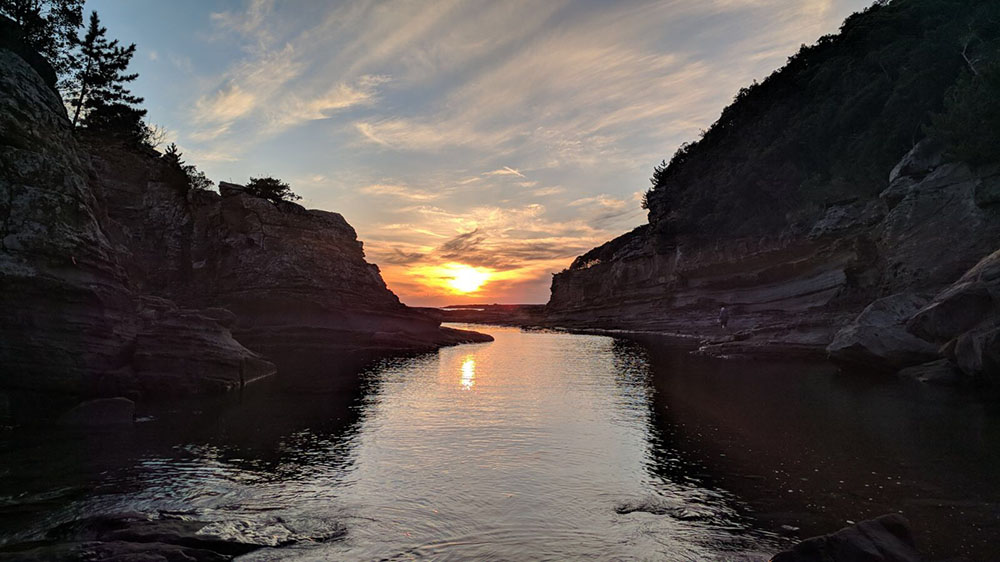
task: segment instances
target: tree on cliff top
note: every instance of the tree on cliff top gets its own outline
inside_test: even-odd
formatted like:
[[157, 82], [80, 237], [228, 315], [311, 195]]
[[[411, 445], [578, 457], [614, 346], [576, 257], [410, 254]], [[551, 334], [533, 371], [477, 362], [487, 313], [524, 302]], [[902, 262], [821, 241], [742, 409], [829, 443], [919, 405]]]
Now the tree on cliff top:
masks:
[[125, 72], [136, 50], [135, 43], [122, 47], [117, 40], [109, 40], [96, 12], [92, 11], [86, 35], [75, 40], [80, 52], [73, 54], [70, 92], [72, 96], [70, 103], [73, 113], [72, 124], [90, 130], [123, 138], [127, 140], [144, 141], [148, 135], [148, 128], [142, 120], [147, 111], [134, 106], [142, 103], [143, 99], [132, 94], [125, 84], [135, 80], [139, 75]]
[[42, 54], [49, 62], [62, 81], [70, 69], [72, 63], [70, 52], [74, 42], [76, 31], [82, 24], [84, 0], [0, 0], [0, 13], [10, 18], [19, 26], [24, 43]]
[[185, 163], [182, 158], [182, 154], [174, 142], [167, 146], [162, 158], [169, 164], [185, 174], [187, 181], [188, 189], [209, 191], [214, 186], [214, 182], [207, 177], [203, 172], [197, 169], [195, 165]]
[[[826, 36], [790, 57], [783, 68], [739, 91], [714, 124], [697, 139], [680, 147], [666, 165], [654, 168], [652, 189], [646, 195], [650, 221], [659, 240], [666, 241], [679, 234], [700, 235], [724, 230], [738, 236], [776, 234], [787, 228], [799, 228], [824, 206], [852, 198], [872, 199], [884, 188], [889, 169], [926, 134], [941, 136], [955, 156], [982, 161], [996, 158], [991, 112], [997, 107], [988, 61], [998, 53], [991, 47], [1000, 42], [1000, 3], [996, 0], [884, 0], [846, 19], [838, 35]], [[934, 115], [944, 112], [931, 132], [927, 130]], [[975, 139], [969, 134], [973, 129], [980, 133]]]
[[244, 189], [245, 193], [258, 197], [266, 199], [273, 203], [277, 203], [283, 201], [293, 201], [301, 199], [301, 197], [293, 193], [288, 184], [276, 178], [268, 176], [264, 177], [256, 178], [251, 177]]

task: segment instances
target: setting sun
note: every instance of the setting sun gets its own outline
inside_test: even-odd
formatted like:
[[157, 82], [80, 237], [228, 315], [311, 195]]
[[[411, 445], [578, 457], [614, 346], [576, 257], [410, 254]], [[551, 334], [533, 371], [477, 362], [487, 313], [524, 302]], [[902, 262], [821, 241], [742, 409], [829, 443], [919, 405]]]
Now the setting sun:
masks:
[[491, 276], [491, 272], [487, 269], [474, 267], [462, 264], [449, 264], [443, 267], [445, 274], [451, 276], [447, 280], [448, 286], [458, 293], [469, 293], [477, 291], [488, 281]]

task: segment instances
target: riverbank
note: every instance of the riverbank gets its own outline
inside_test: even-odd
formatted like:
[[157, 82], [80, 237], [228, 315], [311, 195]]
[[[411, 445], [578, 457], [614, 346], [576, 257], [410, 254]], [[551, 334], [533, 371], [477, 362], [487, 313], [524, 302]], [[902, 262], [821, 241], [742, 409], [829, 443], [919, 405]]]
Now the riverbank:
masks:
[[265, 546], [246, 560], [303, 556], [358, 560], [409, 555], [445, 558], [619, 557], [716, 560], [763, 560], [805, 538], [831, 532], [861, 520], [900, 511], [910, 522], [919, 550], [932, 559], [992, 560], [1000, 490], [991, 474], [999, 459], [1000, 414], [981, 393], [911, 384], [814, 361], [730, 361], [689, 353], [675, 342], [484, 326], [453, 326], [491, 333], [495, 341], [358, 365], [359, 372], [327, 377], [275, 377], [240, 394], [139, 409], [140, 423], [121, 429], [28, 428], [0, 434], [0, 446], [11, 470], [0, 484], [0, 496], [10, 498], [0, 511], [5, 548], [45, 538], [52, 528], [87, 517], [137, 513], [155, 520], [178, 518], [208, 524], [207, 535], [225, 529], [225, 539]]

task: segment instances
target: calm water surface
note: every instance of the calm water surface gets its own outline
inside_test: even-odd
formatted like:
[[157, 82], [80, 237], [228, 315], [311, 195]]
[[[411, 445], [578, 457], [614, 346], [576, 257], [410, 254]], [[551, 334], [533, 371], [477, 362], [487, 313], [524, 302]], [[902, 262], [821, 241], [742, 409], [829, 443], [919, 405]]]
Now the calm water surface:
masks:
[[830, 531], [851, 519], [897, 510], [929, 527], [927, 546], [989, 560], [997, 525], [1000, 488], [995, 475], [1000, 429], [996, 414], [975, 398], [882, 382], [859, 381], [827, 368], [696, 359], [675, 351], [604, 337], [477, 327], [496, 336], [496, 342], [447, 348], [435, 354], [381, 362], [363, 373], [361, 386], [332, 388], [313, 379], [305, 386], [253, 389], [238, 401], [200, 406], [204, 413], [154, 412], [128, 432], [93, 434], [8, 432], [0, 450], [9, 461], [0, 470], [0, 541], [11, 542], [36, 538], [53, 525], [86, 515], [133, 511], [210, 521], [216, 533], [275, 544], [240, 560], [467, 560], [742, 560], [764, 558], [799, 534]]

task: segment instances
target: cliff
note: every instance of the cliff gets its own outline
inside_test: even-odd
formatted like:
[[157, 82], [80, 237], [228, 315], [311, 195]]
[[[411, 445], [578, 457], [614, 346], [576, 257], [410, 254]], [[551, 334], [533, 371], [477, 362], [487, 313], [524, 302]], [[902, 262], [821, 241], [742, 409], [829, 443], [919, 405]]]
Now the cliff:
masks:
[[226, 185], [222, 195], [188, 190], [182, 174], [154, 153], [74, 136], [61, 100], [51, 85], [44, 60], [31, 57], [31, 64], [9, 47], [17, 39], [5, 33], [0, 50], [0, 296], [0, 387], [62, 395], [68, 403], [89, 396], [127, 395], [144, 398], [231, 390], [276, 372], [309, 367], [332, 369], [330, 362], [356, 352], [422, 351], [466, 341], [487, 341], [489, 336], [441, 328], [438, 321], [402, 305], [382, 281], [376, 266], [368, 263], [354, 231], [339, 214], [305, 209], [295, 204], [274, 205]]
[[[917, 313], [974, 266], [997, 249], [1000, 238], [1000, 154], [966, 150], [989, 137], [991, 106], [977, 105], [967, 91], [988, 89], [985, 66], [973, 77], [951, 33], [981, 11], [998, 9], [993, 3], [971, 2], [959, 8], [946, 2], [917, 0], [876, 6], [847, 20], [839, 36], [824, 37], [814, 47], [806, 47], [764, 82], [743, 90], [700, 141], [683, 146], [670, 162], [656, 168], [647, 198], [650, 222], [583, 255], [554, 277], [546, 322], [572, 328], [639, 330], [673, 333], [690, 339], [708, 353], [797, 353], [826, 356], [892, 371], [945, 359], [944, 370], [957, 366], [954, 348], [964, 332], [930, 337], [915, 327]], [[971, 111], [974, 118], [959, 141], [941, 132], [950, 115]], [[992, 24], [979, 30], [981, 55], [992, 54], [1000, 31]], [[828, 111], [862, 112], [847, 98], [863, 83], [867, 115], [843, 116]], [[926, 131], [929, 137], [916, 144], [893, 133], [903, 122], [910, 131]], [[997, 375], [994, 367], [960, 368], [967, 375], [981, 379]], [[982, 357], [991, 339], [983, 334], [965, 347]], [[912, 64], [931, 44], [940, 50], [921, 67]], [[730, 309], [729, 329], [718, 326], [720, 306]], [[973, 322], [984, 334], [996, 315]], [[822, 131], [812, 126], [824, 115], [828, 122]], [[880, 72], [891, 59], [896, 72]], [[858, 149], [878, 145], [870, 154]]]

